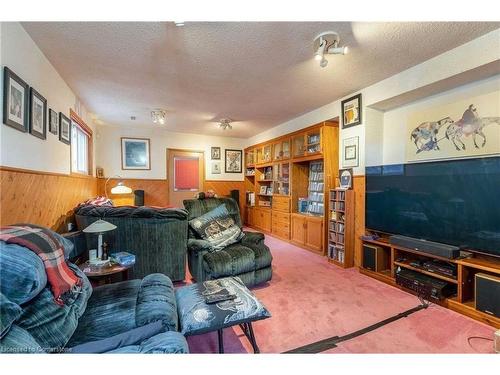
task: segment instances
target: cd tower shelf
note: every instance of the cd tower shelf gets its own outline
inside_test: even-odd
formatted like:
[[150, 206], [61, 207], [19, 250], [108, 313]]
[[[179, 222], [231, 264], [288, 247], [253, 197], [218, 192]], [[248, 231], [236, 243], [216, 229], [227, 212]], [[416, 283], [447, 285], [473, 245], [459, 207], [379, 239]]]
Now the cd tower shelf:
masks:
[[330, 262], [345, 268], [353, 267], [354, 263], [354, 247], [355, 239], [354, 216], [354, 191], [338, 188], [330, 190], [329, 195], [329, 204], [330, 210], [328, 228], [328, 251], [327, 255]]

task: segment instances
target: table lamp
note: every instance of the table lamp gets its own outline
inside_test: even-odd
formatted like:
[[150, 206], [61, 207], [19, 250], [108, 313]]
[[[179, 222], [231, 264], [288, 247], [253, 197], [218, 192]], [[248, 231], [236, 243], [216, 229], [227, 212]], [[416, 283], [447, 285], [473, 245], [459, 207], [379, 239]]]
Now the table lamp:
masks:
[[99, 219], [88, 226], [82, 231], [86, 233], [91, 233], [98, 234], [97, 258], [92, 260], [89, 253], [89, 264], [100, 265], [108, 262], [108, 260], [102, 260], [103, 252], [103, 233], [113, 230], [117, 228], [116, 226], [106, 221]]

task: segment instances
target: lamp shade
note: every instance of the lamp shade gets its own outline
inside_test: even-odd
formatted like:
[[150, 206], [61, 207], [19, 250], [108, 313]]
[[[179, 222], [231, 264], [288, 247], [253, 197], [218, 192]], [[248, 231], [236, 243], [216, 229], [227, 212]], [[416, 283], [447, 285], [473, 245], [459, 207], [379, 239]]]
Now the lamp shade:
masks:
[[116, 226], [106, 221], [102, 220], [97, 220], [84, 229], [83, 228], [83, 232], [88, 233], [102, 233], [107, 232], [113, 230], [117, 228]]
[[131, 188], [124, 185], [122, 181], [120, 181], [116, 186], [111, 189], [111, 193], [114, 194], [128, 194], [132, 193], [132, 189]]

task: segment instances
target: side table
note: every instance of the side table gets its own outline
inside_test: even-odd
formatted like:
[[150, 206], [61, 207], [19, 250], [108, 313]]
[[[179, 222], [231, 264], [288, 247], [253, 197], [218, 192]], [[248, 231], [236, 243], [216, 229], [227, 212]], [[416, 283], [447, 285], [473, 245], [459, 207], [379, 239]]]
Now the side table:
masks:
[[83, 263], [78, 266], [82, 271], [93, 283], [97, 285], [110, 284], [115, 282], [112, 277], [118, 274], [121, 274], [121, 281], [128, 280], [129, 276], [129, 269], [134, 265], [126, 266], [122, 266], [118, 264], [114, 263], [108, 263], [107, 265], [99, 266], [92, 265], [87, 262]]

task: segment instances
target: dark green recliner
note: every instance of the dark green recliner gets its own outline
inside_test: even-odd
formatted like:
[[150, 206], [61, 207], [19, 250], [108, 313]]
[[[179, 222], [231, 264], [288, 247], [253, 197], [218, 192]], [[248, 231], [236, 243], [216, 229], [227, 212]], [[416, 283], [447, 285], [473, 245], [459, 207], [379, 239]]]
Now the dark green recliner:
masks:
[[[197, 282], [231, 276], [237, 276], [248, 286], [253, 286], [271, 280], [272, 276], [272, 256], [270, 250], [264, 243], [264, 237], [263, 233], [246, 232], [244, 237], [239, 242], [232, 244], [221, 250], [213, 251], [209, 242], [200, 238], [192, 228], [188, 230], [188, 264], [190, 272]], [[188, 213], [188, 220], [191, 220], [208, 212], [222, 204], [224, 204], [237, 225], [241, 228], [242, 226], [238, 204], [232, 198], [208, 198], [206, 199], [198, 199], [184, 200], [184, 205]]]

